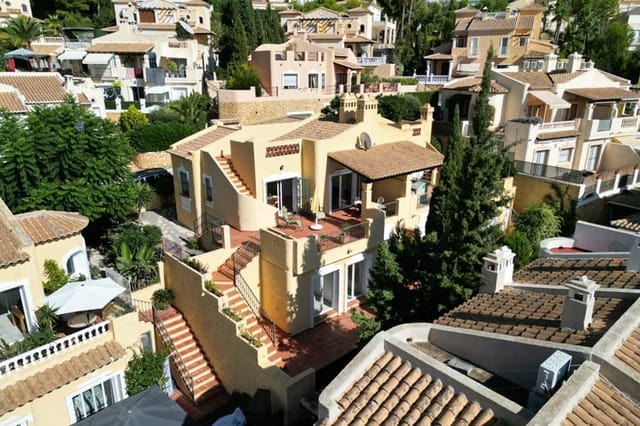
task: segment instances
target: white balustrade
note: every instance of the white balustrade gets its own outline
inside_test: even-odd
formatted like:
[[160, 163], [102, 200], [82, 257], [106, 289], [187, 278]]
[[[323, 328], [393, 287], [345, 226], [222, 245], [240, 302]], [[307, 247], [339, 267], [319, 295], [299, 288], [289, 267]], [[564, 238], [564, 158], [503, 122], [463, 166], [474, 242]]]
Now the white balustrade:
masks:
[[110, 325], [110, 321], [106, 320], [54, 341], [18, 355], [5, 361], [0, 362], [0, 377], [2, 377], [26, 367], [51, 358], [57, 354], [71, 350], [81, 344], [105, 334], [109, 331]]

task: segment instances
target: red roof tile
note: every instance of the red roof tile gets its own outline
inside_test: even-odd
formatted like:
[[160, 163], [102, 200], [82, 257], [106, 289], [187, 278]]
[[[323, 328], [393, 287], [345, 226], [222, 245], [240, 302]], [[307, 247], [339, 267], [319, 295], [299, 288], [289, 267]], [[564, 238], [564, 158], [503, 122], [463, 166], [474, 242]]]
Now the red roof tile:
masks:
[[0, 73], [0, 84], [8, 85], [18, 89], [25, 98], [25, 104], [39, 104], [62, 103], [69, 94], [64, 89], [62, 79], [58, 73]]
[[184, 143], [177, 145], [168, 151], [169, 153], [174, 154], [183, 158], [187, 158], [194, 151], [196, 151], [233, 133], [238, 130], [230, 128], [217, 126], [219, 127], [211, 128], [202, 132], [197, 136]]
[[307, 123], [273, 140], [276, 141], [298, 139], [302, 139], [319, 140], [330, 139], [345, 131], [353, 126], [353, 124], [345, 123], [340, 123], [334, 120], [322, 118], [318, 118]]
[[639, 325], [623, 343], [619, 349], [615, 353], [616, 357], [637, 372], [640, 373], [640, 327]]
[[81, 232], [88, 224], [88, 218], [77, 213], [54, 211], [36, 211], [17, 215], [15, 217], [17, 221], [24, 229], [31, 238], [35, 244], [38, 244], [64, 238]]
[[600, 379], [595, 384], [585, 398], [583, 398], [567, 417], [562, 424], [567, 426], [574, 425], [599, 424], [610, 425], [640, 425], [640, 407], [637, 402], [633, 401], [604, 379]]

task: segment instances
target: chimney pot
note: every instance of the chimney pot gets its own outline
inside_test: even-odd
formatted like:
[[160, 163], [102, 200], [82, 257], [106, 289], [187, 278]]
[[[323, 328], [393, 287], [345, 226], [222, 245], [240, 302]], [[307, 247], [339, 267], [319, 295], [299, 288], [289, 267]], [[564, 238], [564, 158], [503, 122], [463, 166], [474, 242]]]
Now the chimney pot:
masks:
[[600, 286], [586, 276], [582, 276], [572, 280], [565, 284], [569, 291], [564, 301], [561, 323], [561, 327], [576, 330], [584, 330], [588, 328], [593, 318], [593, 310], [595, 302], [595, 292]]

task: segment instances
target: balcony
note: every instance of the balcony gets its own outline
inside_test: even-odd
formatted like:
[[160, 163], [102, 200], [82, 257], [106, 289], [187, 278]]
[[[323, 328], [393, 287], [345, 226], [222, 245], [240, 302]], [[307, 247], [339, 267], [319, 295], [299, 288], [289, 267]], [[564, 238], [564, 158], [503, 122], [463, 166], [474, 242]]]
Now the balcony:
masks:
[[424, 85], [443, 85], [450, 81], [449, 75], [415, 75], [414, 78], [420, 83]]
[[387, 62], [385, 57], [357, 57], [357, 62], [359, 65], [366, 66], [378, 66], [383, 65]]
[[629, 134], [635, 134], [638, 130], [640, 116], [631, 116], [629, 117], [620, 117], [608, 119], [597, 119], [589, 120], [585, 122], [584, 134], [587, 136], [587, 140], [605, 138], [616, 135]]

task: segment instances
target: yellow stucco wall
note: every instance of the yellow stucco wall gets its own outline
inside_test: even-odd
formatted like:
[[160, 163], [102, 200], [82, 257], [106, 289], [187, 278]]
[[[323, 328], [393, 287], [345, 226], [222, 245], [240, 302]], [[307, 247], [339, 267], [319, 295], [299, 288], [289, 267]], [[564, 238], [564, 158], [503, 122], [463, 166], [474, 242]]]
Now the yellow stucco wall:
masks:
[[543, 202], [545, 195], [554, 193], [550, 185], [555, 182], [559, 184], [563, 191], [567, 188], [569, 189], [567, 195], [576, 200], [578, 199], [579, 185], [566, 183], [561, 183], [553, 180], [534, 177], [521, 174], [514, 176], [514, 185], [519, 189], [516, 193], [513, 207], [517, 213], [524, 211], [528, 206]]

